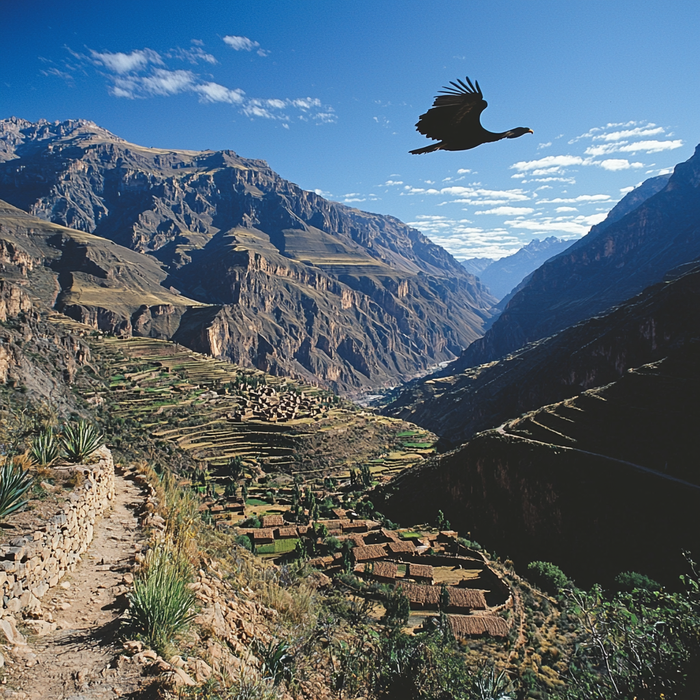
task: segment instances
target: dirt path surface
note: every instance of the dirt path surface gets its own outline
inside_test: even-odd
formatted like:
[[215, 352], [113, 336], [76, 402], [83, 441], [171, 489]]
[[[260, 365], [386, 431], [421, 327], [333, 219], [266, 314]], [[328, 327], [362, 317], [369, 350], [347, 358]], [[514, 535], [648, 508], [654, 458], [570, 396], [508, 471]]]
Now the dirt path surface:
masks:
[[120, 617], [127, 605], [126, 593], [133, 578], [131, 574], [135, 555], [142, 549], [143, 537], [137, 516], [143, 505], [143, 493], [133, 482], [118, 474], [115, 478], [115, 498], [112, 509], [108, 511], [96, 522], [93, 542], [74, 571], [64, 577], [59, 585], [47, 593], [42, 601], [45, 621], [29, 622], [20, 627], [28, 643], [22, 655], [14, 655], [14, 660], [7, 657], [7, 684], [0, 687], [0, 697], [52, 700], [110, 700], [119, 696], [138, 697], [142, 680], [139, 665], [117, 662], [121, 649], [118, 637]]

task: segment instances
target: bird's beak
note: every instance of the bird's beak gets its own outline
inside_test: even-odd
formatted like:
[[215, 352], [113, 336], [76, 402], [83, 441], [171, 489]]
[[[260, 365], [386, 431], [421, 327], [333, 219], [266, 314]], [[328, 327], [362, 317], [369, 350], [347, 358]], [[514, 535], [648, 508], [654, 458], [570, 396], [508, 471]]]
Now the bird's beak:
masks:
[[534, 134], [533, 130], [528, 128], [527, 131], [529, 133]]

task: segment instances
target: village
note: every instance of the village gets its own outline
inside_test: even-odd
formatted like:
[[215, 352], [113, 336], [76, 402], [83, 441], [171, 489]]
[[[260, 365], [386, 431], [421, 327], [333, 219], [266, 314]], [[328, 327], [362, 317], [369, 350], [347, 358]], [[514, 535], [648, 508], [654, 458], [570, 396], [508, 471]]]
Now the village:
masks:
[[295, 524], [286, 519], [292, 511], [263, 515], [258, 518], [260, 527], [236, 527], [237, 534], [250, 538], [255, 553], [281, 560], [300, 547], [296, 543], [312, 540], [312, 551], [328, 549], [328, 543], [340, 543], [340, 550], [310, 558], [308, 564], [331, 576], [339, 574], [348, 569], [361, 581], [379, 583], [400, 589], [409, 601], [411, 610], [408, 626], [408, 632], [428, 626], [439, 611], [444, 613], [457, 640], [485, 636], [506, 638], [510, 631], [510, 623], [499, 614], [513, 607], [510, 587], [494, 570], [482, 553], [461, 543], [457, 532], [451, 530], [415, 532], [403, 529], [389, 529], [376, 520], [358, 518], [353, 511], [337, 508], [333, 510], [334, 518], [321, 518], [309, 525]]

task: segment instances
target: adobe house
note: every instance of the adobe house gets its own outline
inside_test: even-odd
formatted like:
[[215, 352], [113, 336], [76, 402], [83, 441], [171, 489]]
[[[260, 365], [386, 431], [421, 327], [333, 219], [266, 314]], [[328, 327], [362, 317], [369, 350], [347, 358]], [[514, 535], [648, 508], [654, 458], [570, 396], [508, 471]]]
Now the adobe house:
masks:
[[502, 618], [495, 615], [470, 615], [448, 614], [447, 618], [455, 638], [462, 639], [481, 636], [490, 636], [500, 638], [508, 637], [509, 627], [506, 621]]
[[434, 580], [434, 572], [432, 566], [423, 564], [409, 563], [408, 566], [407, 577], [408, 577], [414, 580], [418, 583], [422, 583], [432, 585]]
[[391, 541], [386, 545], [389, 551], [389, 555], [399, 558], [412, 555], [416, 553], [416, 548], [413, 542], [409, 541]]
[[267, 528], [284, 527], [285, 523], [282, 515], [266, 515], [261, 518], [261, 528]]
[[365, 575], [371, 576], [372, 578], [381, 583], [393, 584], [395, 582], [398, 571], [397, 565], [392, 562], [382, 561], [381, 560], [362, 564], [365, 568]]
[[274, 531], [271, 529], [258, 528], [251, 531], [254, 540], [254, 544], [256, 545], [270, 544], [274, 542]]
[[285, 539], [296, 538], [298, 535], [298, 531], [296, 527], [278, 527], [275, 531], [277, 539]]
[[356, 563], [379, 559], [383, 559], [386, 555], [386, 550], [384, 545], [378, 544], [373, 545], [369, 545], [354, 547], [351, 551], [354, 559]]

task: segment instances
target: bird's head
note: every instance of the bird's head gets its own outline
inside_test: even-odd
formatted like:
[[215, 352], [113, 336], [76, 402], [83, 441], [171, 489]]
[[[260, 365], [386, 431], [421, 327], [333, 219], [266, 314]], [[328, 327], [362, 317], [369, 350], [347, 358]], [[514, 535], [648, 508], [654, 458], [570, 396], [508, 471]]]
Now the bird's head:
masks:
[[506, 138], [510, 139], [519, 137], [527, 133], [533, 134], [532, 129], [525, 127], [519, 127], [512, 129], [506, 133]]

